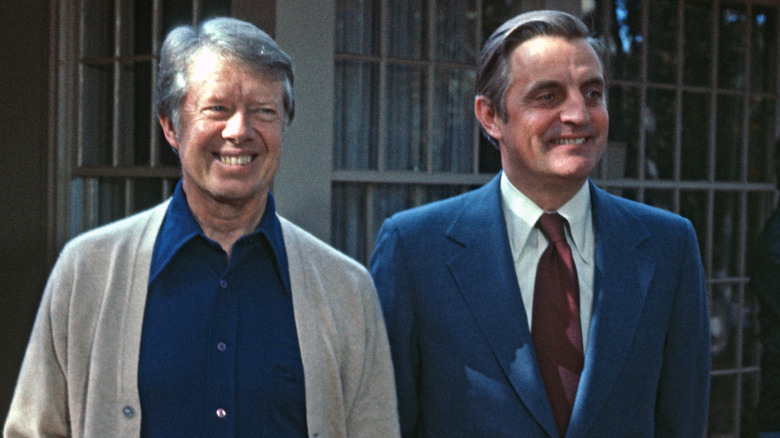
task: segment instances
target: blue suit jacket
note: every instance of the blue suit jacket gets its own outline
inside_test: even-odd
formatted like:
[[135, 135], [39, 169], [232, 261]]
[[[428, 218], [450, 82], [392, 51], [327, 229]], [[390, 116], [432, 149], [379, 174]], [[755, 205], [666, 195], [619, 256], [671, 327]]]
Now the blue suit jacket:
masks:
[[[498, 176], [484, 187], [459, 196], [396, 214], [383, 224], [370, 264], [385, 314], [394, 362], [402, 428], [404, 436], [461, 437], [554, 437], [558, 434], [541, 379], [516, 275], [536, 275], [532, 272], [515, 272], [502, 210]], [[703, 271], [695, 233], [689, 221], [674, 214], [607, 194], [589, 181], [596, 239], [596, 254], [593, 307], [588, 349], [567, 437], [702, 437], [708, 404], [710, 360], [709, 320]]]

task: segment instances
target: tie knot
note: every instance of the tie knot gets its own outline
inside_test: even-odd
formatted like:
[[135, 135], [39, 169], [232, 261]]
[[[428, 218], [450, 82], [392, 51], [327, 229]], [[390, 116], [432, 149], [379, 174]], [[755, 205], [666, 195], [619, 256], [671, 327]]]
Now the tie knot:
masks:
[[543, 234], [552, 242], [565, 241], [564, 223], [565, 219], [556, 213], [544, 213], [540, 218], [538, 224]]

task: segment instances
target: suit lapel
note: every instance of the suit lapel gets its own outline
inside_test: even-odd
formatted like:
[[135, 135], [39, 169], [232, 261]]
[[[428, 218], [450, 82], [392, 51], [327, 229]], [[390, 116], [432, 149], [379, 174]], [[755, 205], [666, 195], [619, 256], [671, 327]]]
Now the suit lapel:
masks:
[[501, 367], [518, 395], [531, 413], [551, 436], [557, 436], [555, 424], [538, 368], [515, 271], [502, 210], [498, 176], [489, 183], [475, 192], [470, 202], [454, 220], [447, 233], [449, 237], [462, 245], [463, 249], [449, 260], [448, 265], [463, 297]]
[[643, 255], [639, 247], [649, 236], [649, 232], [626, 207], [590, 183], [591, 187], [591, 199], [596, 239], [596, 260], [595, 264], [593, 308], [588, 348], [585, 357], [585, 362], [567, 436], [584, 436], [591, 426], [612, 388], [629, 348], [635, 332], [650, 282], [654, 273], [654, 262]]

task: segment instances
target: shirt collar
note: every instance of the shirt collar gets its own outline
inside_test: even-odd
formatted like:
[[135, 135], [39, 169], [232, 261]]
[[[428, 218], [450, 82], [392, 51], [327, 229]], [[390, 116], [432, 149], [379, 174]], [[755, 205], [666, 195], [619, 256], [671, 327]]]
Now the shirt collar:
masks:
[[[150, 268], [149, 284], [153, 281], [167, 265], [177, 252], [195, 237], [200, 236], [210, 242], [215, 243], [205, 235], [193, 215], [187, 203], [181, 180], [177, 185], [172, 196], [167, 212], [156, 241]], [[289, 267], [282, 233], [281, 224], [276, 214], [274, 197], [269, 192], [266, 208], [263, 216], [255, 231], [246, 236], [242, 237], [239, 241], [262, 233], [269, 243], [276, 266], [286, 293], [290, 293]]]
[[[556, 211], [569, 223], [568, 231], [576, 251], [585, 262], [590, 264], [595, 242], [594, 232], [593, 234], [589, 184], [586, 181], [574, 196]], [[514, 236], [510, 236], [514, 243], [516, 248], [520, 249], [525, 246], [532, 231], [538, 220], [545, 211], [512, 184], [504, 172], [501, 173], [500, 188], [505, 214], [512, 214], [514, 218]]]

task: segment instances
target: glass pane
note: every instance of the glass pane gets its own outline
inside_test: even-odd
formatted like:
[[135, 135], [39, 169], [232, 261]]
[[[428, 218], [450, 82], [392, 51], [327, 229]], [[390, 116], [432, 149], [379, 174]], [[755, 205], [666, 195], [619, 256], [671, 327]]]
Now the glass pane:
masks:
[[332, 202], [331, 241], [336, 248], [357, 260], [363, 261], [367, 260], [366, 238], [365, 199], [365, 185], [353, 183], [334, 183], [332, 193]]
[[[712, 366], [713, 370], [731, 369], [736, 367], [737, 345], [737, 334], [738, 300], [736, 287], [730, 283], [713, 283], [711, 287], [712, 293], [709, 305], [710, 309], [710, 321]], [[713, 392], [712, 398], [716, 397]]]
[[425, 2], [417, 0], [394, 0], [389, 8], [387, 48], [388, 46], [388, 56], [392, 57], [420, 59], [427, 53], [424, 49], [426, 38], [427, 11], [424, 7]]
[[471, 173], [472, 164], [474, 132], [476, 120], [473, 111], [473, 96], [475, 84], [475, 72], [471, 70], [465, 70], [455, 69], [451, 70], [439, 69], [435, 75], [434, 107], [433, 112], [434, 120], [432, 138], [432, 171]]
[[773, 171], [771, 159], [775, 136], [775, 101], [770, 99], [759, 99], [755, 98], [751, 100], [750, 117], [750, 128], [748, 148], [748, 180], [754, 182], [770, 182]]
[[712, 5], [710, 0], [685, 1], [685, 40], [684, 51], [685, 55], [684, 70], [684, 85], [707, 86], [711, 84], [711, 77], [713, 52], [712, 47]]
[[648, 39], [649, 48], [648, 74], [650, 82], [667, 83], [676, 83], [677, 69], [679, 61], [677, 50], [677, 2], [668, 0], [652, 0], [649, 9], [649, 21], [652, 32], [649, 33]]
[[754, 91], [760, 91], [770, 93], [776, 92], [778, 55], [777, 50], [777, 8], [769, 8], [756, 5], [753, 10], [753, 25], [751, 55], [752, 59], [751, 66], [751, 84]]
[[145, 210], [159, 203], [163, 200], [163, 187], [162, 189], [163, 180], [154, 178], [141, 178], [134, 180], [134, 193], [133, 206], [134, 212]]
[[113, 67], [110, 63], [105, 65], [83, 66], [83, 72], [82, 105], [83, 111], [81, 147], [80, 161], [77, 165], [107, 165], [111, 164], [112, 137], [111, 133], [113, 116]]
[[743, 110], [742, 99], [737, 96], [722, 95], [717, 98], [717, 127], [716, 140], [717, 144], [716, 155], [716, 180], [721, 181], [741, 181], [742, 145], [742, 130]]
[[617, 196], [623, 197], [623, 198], [639, 202], [639, 196], [638, 189], [630, 188], [608, 188], [608, 192]]
[[[138, 107], [135, 101], [136, 79], [137, 75], [134, 64], [122, 64], [118, 78], [119, 84], [117, 97], [118, 103], [114, 123], [118, 131], [117, 156], [114, 157], [114, 164], [123, 165], [133, 165], [135, 150], [135, 134], [141, 135], [141, 131], [135, 131], [135, 121], [140, 117], [146, 117], [151, 106], [148, 99], [146, 101], [148, 106]], [[148, 136], [143, 135], [142, 144], [144, 149], [148, 149]], [[149, 90], [138, 90], [147, 94]], [[143, 124], [148, 127], [148, 122]]]
[[708, 416], [708, 432], [709, 436], [720, 436], [727, 437], [736, 436], [736, 429], [737, 425], [735, 420], [737, 389], [737, 380], [736, 376], [715, 376], [711, 378], [710, 410]]
[[742, 400], [741, 437], [755, 437], [757, 432], [758, 419], [756, 409], [757, 411], [760, 383], [760, 377], [758, 373], [749, 373], [742, 376]]
[[522, 3], [525, 3], [521, 0], [484, 0], [482, 7], [482, 36], [480, 41], [484, 42], [499, 26], [509, 19], [524, 11]]
[[370, 55], [379, 53], [380, 39], [380, 25], [381, 8], [379, 0], [336, 0], [336, 24], [335, 47], [336, 53], [344, 53]]
[[[127, 133], [132, 135], [133, 142], [132, 147], [133, 154], [127, 153], [128, 157], [135, 165], [148, 165], [150, 154], [150, 140], [152, 131], [157, 129], [158, 123], [153, 123], [148, 109], [155, 107], [152, 101], [152, 76], [150, 63], [145, 61], [134, 64], [135, 71], [133, 76], [132, 89], [133, 107], [127, 117], [132, 117], [131, 125], [134, 129]], [[129, 145], [129, 139], [125, 139]]]
[[[192, 24], [193, 20], [193, 0], [166, 0], [162, 2], [163, 11], [162, 15], [163, 23], [163, 35], [176, 26], [186, 24]], [[200, 21], [216, 16], [227, 16], [231, 15], [231, 9], [230, 0], [201, 0], [199, 7], [199, 17], [196, 18]]]
[[747, 239], [748, 244], [751, 245], [756, 242], [767, 221], [772, 213], [775, 209], [775, 191], [766, 191], [764, 192], [754, 192], [748, 194], [748, 216]]
[[646, 179], [674, 180], [674, 162], [675, 140], [674, 136], [676, 120], [675, 92], [666, 90], [649, 89], [647, 95], [647, 105], [644, 124], [646, 135]]
[[653, 206], [672, 212], [677, 212], [674, 205], [673, 192], [669, 190], [657, 189], [649, 189], [645, 191], [645, 196], [644, 203]]
[[81, 9], [84, 14], [84, 20], [82, 24], [89, 36], [84, 39], [81, 51], [81, 56], [86, 59], [90, 58], [111, 57], [114, 55], [114, 32], [115, 16], [114, 6], [116, 2], [92, 0], [83, 5]]
[[718, 213], [714, 216], [713, 257], [713, 278], [728, 278], [741, 276], [737, 269], [740, 244], [738, 237], [740, 214], [740, 194], [731, 192], [716, 193], [714, 211]]
[[124, 205], [125, 203], [125, 180], [118, 178], [101, 178], [99, 181], [99, 187], [97, 203], [98, 209], [98, 225], [106, 224], [113, 221], [117, 220], [126, 216]]
[[725, 62], [718, 62], [718, 87], [723, 88], [733, 88], [738, 89], [744, 87], [746, 78], [745, 63], [745, 54], [747, 46], [746, 36], [747, 32], [747, 21], [745, 4], [723, 3], [720, 16], [719, 45], [719, 59]]
[[376, 169], [376, 150], [378, 119], [377, 113], [378, 105], [378, 93], [372, 92], [377, 88], [378, 80], [378, 69], [375, 64], [353, 61], [337, 61], [335, 68], [335, 85], [334, 150], [334, 168], [339, 169]]
[[613, 115], [610, 119], [609, 141], [611, 145], [610, 150], [613, 148], [625, 151], [624, 168], [624, 178], [637, 178], [638, 160], [638, 144], [640, 124], [639, 119], [640, 110], [639, 97], [639, 92], [635, 87], [610, 87], [608, 98], [609, 113]]
[[424, 204], [456, 196], [469, 190], [471, 187], [456, 185], [457, 186], [449, 185], [433, 185], [429, 186], [423, 186], [422, 203]]
[[702, 254], [706, 250], [705, 245], [707, 229], [706, 224], [707, 212], [709, 211], [708, 207], [707, 194], [701, 191], [682, 191], [680, 199], [680, 215], [691, 221], [694, 227], [698, 240], [699, 249]]
[[[742, 366], [747, 367], [759, 366], [760, 362], [760, 356], [761, 350], [759, 336], [759, 324], [758, 320], [759, 314], [759, 306], [757, 298], [752, 294], [746, 292], [742, 310], [743, 318], [743, 347]], [[744, 286], [744, 290], [748, 289]]]
[[616, 79], [639, 80], [641, 64], [641, 54], [643, 41], [642, 32], [642, 21], [641, 0], [614, 0], [611, 33], [610, 37], [615, 48], [614, 57], [611, 62], [612, 73]]
[[681, 180], [706, 180], [708, 176], [709, 160], [709, 135], [711, 111], [710, 96], [705, 94], [693, 93], [683, 93], [683, 102], [682, 140], [681, 145]]
[[418, 171], [424, 168], [424, 145], [426, 121], [425, 108], [426, 100], [423, 69], [412, 66], [390, 64], [387, 71], [387, 92], [385, 146], [385, 168], [396, 170], [413, 170]]
[[[231, 15], [231, 9], [230, 0], [200, 0], [201, 2], [200, 11], [202, 20], [217, 16], [227, 16]], [[186, 1], [192, 4], [192, 0], [179, 0], [182, 1]]]
[[476, 20], [477, 16], [475, 0], [436, 0], [437, 17], [436, 28], [436, 59], [448, 61], [472, 64], [476, 62], [477, 54], [475, 43]]
[[132, 38], [134, 50], [132, 51], [137, 55], [146, 55], [151, 54], [153, 50], [152, 45], [153, 6], [153, 0], [137, 0], [134, 2], [123, 2], [122, 4], [132, 8], [133, 32]]

